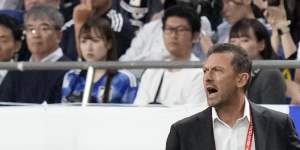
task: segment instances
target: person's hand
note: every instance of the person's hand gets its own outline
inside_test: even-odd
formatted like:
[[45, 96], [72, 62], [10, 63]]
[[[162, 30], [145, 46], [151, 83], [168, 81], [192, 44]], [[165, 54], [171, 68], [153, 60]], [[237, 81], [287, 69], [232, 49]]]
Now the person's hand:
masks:
[[267, 7], [265, 11], [264, 10], [264, 15], [268, 22], [272, 27], [273, 28], [279, 29], [284, 26], [285, 27], [289, 25], [289, 23], [287, 19], [286, 11], [284, 5], [284, 0], [280, 0], [280, 5], [276, 7], [277, 6], [273, 6]]
[[92, 0], [82, 0], [81, 3], [82, 4], [77, 5], [74, 9], [73, 16], [74, 22], [77, 23], [84, 24], [82, 23], [86, 22], [87, 18], [89, 18], [93, 13]]

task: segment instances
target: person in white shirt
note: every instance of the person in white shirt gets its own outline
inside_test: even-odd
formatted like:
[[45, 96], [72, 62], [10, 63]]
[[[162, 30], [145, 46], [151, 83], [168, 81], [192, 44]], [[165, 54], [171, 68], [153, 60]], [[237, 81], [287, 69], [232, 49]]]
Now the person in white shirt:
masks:
[[[142, 77], [139, 89], [134, 103], [138, 105], [146, 105], [150, 103], [158, 103], [169, 106], [176, 105], [192, 104], [193, 105], [198, 104], [207, 105], [204, 91], [202, 83], [202, 78], [203, 74], [202, 69], [196, 68], [198, 69], [147, 69]], [[200, 21], [196, 12], [192, 8], [185, 6], [173, 6], [165, 11], [165, 13], [162, 19], [163, 27], [163, 37], [165, 45], [170, 55], [167, 59], [167, 61], [200, 61], [192, 53], [193, 40], [198, 36], [200, 29]]]
[[220, 44], [212, 47], [208, 52], [208, 57], [203, 66], [204, 74], [203, 81], [206, 92], [208, 104], [210, 107], [203, 111], [194, 115], [179, 121], [172, 125], [166, 144], [166, 150], [191, 150], [196, 149], [235, 150], [263, 150], [296, 150], [300, 149], [300, 141], [297, 135], [293, 122], [290, 117], [286, 114], [279, 112], [254, 104], [246, 98], [246, 90], [251, 78], [251, 70], [252, 66], [251, 61], [248, 57], [245, 50], [240, 47], [230, 44]]

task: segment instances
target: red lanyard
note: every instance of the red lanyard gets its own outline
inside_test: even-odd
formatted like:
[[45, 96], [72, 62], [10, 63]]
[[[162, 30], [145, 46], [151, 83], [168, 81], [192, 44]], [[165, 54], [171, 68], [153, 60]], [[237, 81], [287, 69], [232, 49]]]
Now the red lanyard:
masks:
[[251, 150], [254, 132], [253, 121], [250, 113], [250, 121], [248, 130], [247, 135], [246, 141], [245, 150]]

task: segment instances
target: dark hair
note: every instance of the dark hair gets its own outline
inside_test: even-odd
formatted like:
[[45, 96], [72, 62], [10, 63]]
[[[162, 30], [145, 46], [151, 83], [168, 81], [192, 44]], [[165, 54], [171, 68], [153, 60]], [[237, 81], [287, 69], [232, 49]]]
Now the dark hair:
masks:
[[[79, 34], [79, 38], [84, 34], [88, 34], [86, 35], [91, 36], [92, 32], [96, 33], [95, 34], [103, 39], [105, 43], [110, 43], [111, 45], [111, 49], [108, 50], [107, 59], [107, 61], [114, 61], [118, 60], [118, 57], [116, 48], [116, 44], [114, 35], [113, 31], [111, 27], [111, 23], [108, 18], [102, 17], [92, 17], [88, 19], [81, 28]], [[103, 99], [103, 103], [105, 103], [109, 102], [109, 95], [111, 87], [112, 80], [114, 76], [117, 72], [116, 70], [112, 70], [110, 69], [106, 71], [107, 79], [105, 86], [104, 94]]]
[[271, 45], [270, 36], [265, 26], [256, 19], [250, 19], [244, 18], [235, 23], [232, 27], [230, 33], [230, 38], [245, 37], [249, 37], [250, 31], [252, 30], [258, 42], [262, 42], [263, 41], [265, 46], [263, 50], [260, 53], [261, 57], [264, 59], [276, 59], [276, 55]]
[[166, 24], [166, 20], [170, 17], [178, 17], [186, 19], [190, 27], [191, 27], [192, 33], [199, 32], [201, 27], [200, 18], [197, 13], [193, 8], [186, 5], [175, 5], [175, 6], [168, 8], [165, 12], [162, 18], [163, 25], [163, 29], [164, 29]]
[[89, 37], [94, 32], [97, 36], [103, 39], [106, 43], [110, 43], [111, 45], [111, 49], [108, 50], [107, 59], [107, 61], [114, 61], [118, 60], [118, 56], [116, 48], [116, 41], [114, 35], [114, 33], [111, 27], [111, 23], [109, 19], [104, 17], [91, 17], [84, 23], [79, 32], [79, 39], [83, 34], [87, 34]]
[[177, 1], [175, 0], [165, 0], [164, 4], [163, 5], [163, 9], [165, 10], [171, 7], [176, 5], [177, 3]]
[[[229, 53], [233, 54], [233, 57], [231, 63], [236, 73], [245, 73], [249, 74], [249, 76], [251, 79], [251, 75], [252, 63], [250, 59], [249, 59], [247, 54], [245, 50], [242, 48], [238, 46], [232, 44], [226, 43], [222, 43], [224, 44], [217, 44], [213, 46], [208, 50], [207, 57], [208, 57], [213, 54], [218, 53]], [[245, 87], [245, 91], [249, 84], [250, 80], [249, 79]]]
[[3, 26], [9, 29], [9, 31], [10, 29], [14, 38], [14, 40], [19, 41], [23, 40], [22, 39], [22, 32], [21, 27], [17, 24], [17, 20], [14, 18], [4, 14], [0, 14], [0, 26]]

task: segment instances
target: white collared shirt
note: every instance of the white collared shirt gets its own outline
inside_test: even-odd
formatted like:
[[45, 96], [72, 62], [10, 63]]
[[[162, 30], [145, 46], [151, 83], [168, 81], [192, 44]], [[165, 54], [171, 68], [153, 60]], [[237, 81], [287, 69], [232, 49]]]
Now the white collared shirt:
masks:
[[[62, 56], [63, 58], [63, 52], [61, 48], [57, 48], [57, 49], [41, 60], [40, 62], [54, 62], [58, 61]], [[29, 62], [35, 62], [32, 60], [32, 56], [29, 60]]]
[[[245, 98], [244, 113], [242, 117], [236, 121], [236, 122], [232, 128], [219, 118], [215, 109], [216, 108], [212, 108], [212, 113], [213, 127], [216, 150], [245, 150], [245, 147], [248, 130], [250, 119], [250, 110], [249, 103], [246, 97]], [[252, 150], [255, 150], [255, 146], [254, 137], [253, 135], [252, 142]]]

